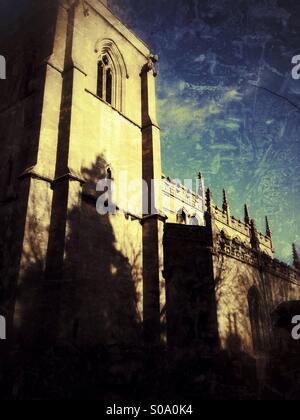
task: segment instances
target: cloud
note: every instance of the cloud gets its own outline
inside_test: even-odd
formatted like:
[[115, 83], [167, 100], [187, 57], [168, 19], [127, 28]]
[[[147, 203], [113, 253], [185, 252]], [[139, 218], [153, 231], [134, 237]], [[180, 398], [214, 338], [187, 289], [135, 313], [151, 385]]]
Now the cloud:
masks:
[[[257, 220], [258, 227], [263, 230], [265, 213], [269, 215], [274, 233], [274, 240], [279, 257], [288, 261], [290, 254], [290, 243], [299, 240], [299, 232], [295, 232], [294, 227], [300, 216], [290, 207], [293, 193], [295, 197], [294, 207], [298, 201], [300, 180], [296, 176], [286, 172], [286, 162], [290, 161], [289, 168], [299, 167], [298, 153], [299, 147], [290, 137], [288, 143], [284, 136], [280, 136], [282, 125], [277, 115], [278, 105], [269, 102], [269, 97], [257, 99], [254, 117], [251, 105], [253, 93], [248, 90], [242, 92], [234, 86], [231, 87], [189, 84], [182, 80], [169, 82], [160, 82], [158, 107], [162, 130], [163, 166], [166, 173], [175, 178], [192, 178], [199, 170], [205, 173], [207, 185], [212, 187], [218, 204], [218, 195], [224, 186], [230, 193], [230, 202], [235, 217], [242, 218], [243, 202], [251, 203], [251, 216]], [[290, 125], [292, 121], [296, 131], [297, 124], [291, 115], [284, 126], [290, 133], [292, 129]], [[291, 223], [285, 218], [290, 215]], [[284, 150], [279, 151], [284, 146]]]
[[161, 55], [160, 69], [162, 76], [158, 78], [159, 118], [162, 130], [162, 153], [164, 172], [175, 178], [192, 178], [200, 170], [204, 172], [207, 184], [215, 191], [216, 201], [221, 200], [223, 186], [230, 192], [230, 202], [235, 216], [242, 217], [243, 201], [251, 202], [251, 215], [262, 229], [265, 212], [269, 214], [274, 233], [274, 240], [279, 258], [289, 258], [292, 241], [300, 243], [300, 232], [294, 228], [300, 224], [300, 173], [299, 113], [283, 99], [249, 85], [250, 80], [297, 103], [300, 87], [290, 76], [290, 60], [297, 52], [299, 28], [300, 3], [289, 1], [265, 0], [261, 3], [250, 0], [190, 0], [163, 0], [141, 1], [141, 7], [136, 7], [136, 0], [110, 0], [119, 5], [119, 10], [127, 10], [128, 23]]
[[[189, 95], [189, 90], [195, 89], [183, 81], [177, 81], [172, 83], [165, 83], [161, 90], [158, 104], [160, 119], [164, 125], [170, 125], [181, 131], [186, 129], [187, 127], [192, 128], [197, 131], [206, 124], [207, 121], [213, 119], [217, 121], [217, 117], [222, 114], [222, 124], [227, 123], [224, 120], [224, 115], [226, 112], [226, 106], [233, 102], [241, 102], [242, 96], [235, 87], [226, 88], [201, 86], [198, 87], [200, 91], [206, 89], [212, 92], [220, 92], [217, 98], [206, 98], [199, 103], [198, 99]], [[229, 129], [235, 128], [238, 120], [229, 118], [227, 124]]]

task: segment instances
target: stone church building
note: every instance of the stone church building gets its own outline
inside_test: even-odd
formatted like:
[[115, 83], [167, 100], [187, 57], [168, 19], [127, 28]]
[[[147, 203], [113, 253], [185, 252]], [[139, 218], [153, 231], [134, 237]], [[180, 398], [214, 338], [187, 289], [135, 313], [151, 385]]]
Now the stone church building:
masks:
[[[157, 118], [155, 85], [157, 56], [111, 12], [104, 0], [74, 0], [40, 1], [28, 0], [31, 4], [8, 39], [2, 40], [1, 52], [7, 59], [7, 81], [0, 81], [0, 140], [1, 144], [0, 211], [0, 314], [6, 317], [8, 339], [0, 344], [1, 360], [16, 366], [12, 380], [16, 390], [21, 388], [18, 370], [21, 365], [20, 354], [27, 355], [62, 346], [73, 346], [77, 348], [112, 347], [132, 348], [143, 344], [150, 348], [164, 347], [176, 353], [195, 346], [206, 358], [221, 351], [244, 352], [260, 366], [267, 357], [269, 351], [280, 344], [284, 333], [276, 327], [277, 310], [300, 300], [299, 256], [294, 248], [294, 266], [290, 267], [274, 259], [274, 246], [268, 220], [265, 233], [259, 233], [245, 206], [245, 220], [234, 219], [225, 191], [222, 209], [214, 205], [211, 190], [205, 191], [203, 176], [198, 175], [196, 193], [162, 175], [161, 163], [160, 130]], [[120, 192], [115, 201], [116, 212], [99, 215], [95, 206], [100, 195], [95, 186], [100, 179], [112, 180]], [[126, 176], [126, 184], [135, 186], [129, 190], [120, 182]], [[146, 181], [148, 195], [143, 189]]]

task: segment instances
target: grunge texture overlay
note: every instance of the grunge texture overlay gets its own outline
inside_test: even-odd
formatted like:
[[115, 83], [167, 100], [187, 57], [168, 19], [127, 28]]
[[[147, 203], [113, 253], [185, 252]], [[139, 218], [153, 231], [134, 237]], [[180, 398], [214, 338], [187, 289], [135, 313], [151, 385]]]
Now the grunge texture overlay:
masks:
[[300, 242], [300, 235], [297, 227], [300, 221], [300, 143], [299, 134], [300, 112], [300, 81], [293, 80], [291, 74], [293, 56], [300, 53], [299, 35], [300, 29], [300, 3], [289, 0], [112, 0], [109, 4], [129, 26], [148, 42], [154, 52], [160, 54], [160, 76], [158, 80], [159, 117], [162, 130], [163, 168], [165, 173], [176, 178], [194, 178], [199, 169], [204, 173], [207, 185], [215, 191], [215, 202], [220, 205], [222, 187], [228, 190], [231, 206], [235, 215], [242, 218], [242, 203], [247, 202], [259, 228], [263, 228], [264, 217], [267, 212], [272, 225], [277, 257], [290, 262], [292, 241]]

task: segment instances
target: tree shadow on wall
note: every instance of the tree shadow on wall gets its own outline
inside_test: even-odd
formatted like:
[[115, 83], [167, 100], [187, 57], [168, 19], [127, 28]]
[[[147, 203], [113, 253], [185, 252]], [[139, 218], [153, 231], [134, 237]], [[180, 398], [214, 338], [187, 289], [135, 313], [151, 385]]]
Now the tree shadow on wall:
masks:
[[[169, 234], [166, 251], [166, 270], [168, 289], [169, 328], [170, 338], [169, 343], [174, 344], [174, 352], [171, 356], [170, 371], [172, 377], [171, 384], [176, 384], [176, 389], [171, 390], [179, 397], [184, 395], [187, 399], [216, 400], [251, 400], [257, 398], [256, 362], [252, 356], [244, 351], [242, 346], [243, 338], [241, 334], [249, 332], [249, 326], [247, 322], [249, 315], [243, 299], [234, 289], [220, 290], [223, 279], [230, 279], [223, 262], [219, 267], [219, 272], [215, 272], [210, 269], [212, 263], [210, 254], [207, 250], [210, 244], [210, 237], [206, 232], [205, 228], [188, 227], [188, 235], [181, 231], [181, 227], [173, 225], [168, 228]], [[236, 314], [240, 310], [245, 311], [242, 318], [246, 321], [241, 325], [241, 319], [236, 319], [229, 325], [222, 348], [219, 333], [219, 326], [217, 320], [217, 312], [220, 297], [226, 302], [226, 307], [231, 308], [232, 296], [236, 296], [235, 302], [237, 309]], [[244, 286], [246, 295], [248, 291], [246, 283], [241, 282], [239, 291], [242, 295]], [[236, 272], [238, 277], [243, 273]]]
[[[224, 351], [220, 355], [220, 366], [219, 371], [222, 375], [222, 386], [224, 390], [220, 394], [225, 395], [226, 387], [230, 394], [240, 399], [279, 400], [291, 399], [290, 395], [294, 392], [293, 398], [299, 400], [300, 396], [298, 379], [299, 367], [298, 357], [292, 358], [292, 351], [279, 354], [274, 347], [274, 333], [272, 326], [271, 311], [277, 298], [288, 300], [290, 284], [283, 281], [278, 285], [279, 281], [275, 282], [277, 290], [276, 295], [270, 280], [266, 279], [258, 270], [255, 281], [252, 271], [239, 266], [235, 266], [235, 278], [238, 279], [239, 293], [235, 291], [235, 283], [222, 287], [224, 281], [230, 278], [230, 267], [226, 267], [224, 256], [220, 255], [216, 279], [216, 287], [217, 299], [222, 300], [225, 308], [232, 308], [228, 316], [228, 334]], [[245, 352], [241, 344], [247, 336], [251, 338], [254, 350], [254, 355]], [[258, 255], [263, 265], [267, 268], [271, 260], [262, 253]], [[284, 340], [288, 342], [290, 330]], [[235, 301], [233, 305], [231, 296], [235, 296]], [[290, 327], [291, 316], [288, 321]]]
[[243, 350], [242, 339], [237, 331], [231, 331], [226, 339], [225, 349], [218, 354], [216, 358], [216, 374], [219, 379], [215, 391], [221, 400], [256, 400], [258, 397], [258, 393], [259, 389], [258, 385], [257, 368], [256, 361], [253, 357]]
[[[256, 280], [257, 284], [254, 288], [255, 278], [253, 271], [246, 265], [242, 263], [236, 264], [226, 263], [226, 258], [224, 254], [220, 253], [217, 257], [217, 267], [215, 281], [217, 303], [226, 310], [227, 324], [224, 347], [218, 356], [217, 364], [220, 378], [220, 394], [225, 399], [252, 400], [256, 400], [261, 398], [261, 391], [266, 380], [266, 372], [267, 366], [266, 359], [270, 346], [270, 337], [268, 333], [268, 328], [270, 324], [268, 309], [270, 304], [268, 297], [264, 295], [263, 279], [259, 272]], [[261, 297], [261, 315], [263, 319], [263, 325], [260, 325], [261, 331], [261, 346], [259, 349], [255, 348], [255, 353], [246, 351], [246, 347], [256, 346], [254, 334], [254, 323], [249, 304], [249, 294], [252, 289], [257, 290]]]
[[[142, 326], [139, 310], [141, 273], [140, 260], [140, 243], [127, 240], [127, 230], [123, 233], [125, 245], [121, 248], [116, 238], [112, 223], [119, 224], [118, 217], [123, 218], [123, 229], [138, 221], [124, 222], [124, 216], [100, 216], [96, 211], [96, 183], [107, 176], [107, 164], [101, 155], [92, 167], [82, 169], [82, 175], [86, 182], [81, 189], [77, 181], [66, 181], [54, 186], [48, 247], [43, 242], [46, 228], [37, 217], [40, 204], [37, 196], [32, 205], [23, 263], [23, 275], [17, 290], [15, 313], [15, 329], [17, 352], [12, 357], [8, 374], [12, 391], [12, 399], [101, 399], [109, 396], [126, 397], [129, 391], [134, 394], [142, 376], [142, 357], [141, 347]], [[71, 196], [73, 201], [72, 207], [68, 209]]]

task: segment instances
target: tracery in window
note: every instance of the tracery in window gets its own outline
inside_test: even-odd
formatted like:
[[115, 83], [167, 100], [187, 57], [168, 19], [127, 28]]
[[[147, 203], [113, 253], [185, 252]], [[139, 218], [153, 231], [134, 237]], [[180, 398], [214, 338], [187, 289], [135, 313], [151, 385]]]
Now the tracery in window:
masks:
[[113, 40], [108, 39], [97, 40], [95, 47], [95, 52], [97, 55], [97, 84], [96, 88], [97, 96], [107, 103], [108, 103], [118, 110], [124, 113], [125, 109], [126, 85], [126, 81], [129, 77], [128, 70], [123, 56], [118, 47]]
[[97, 96], [104, 100], [109, 104], [113, 105], [113, 87], [114, 77], [112, 64], [109, 56], [105, 54], [98, 62], [98, 68], [97, 91]]

